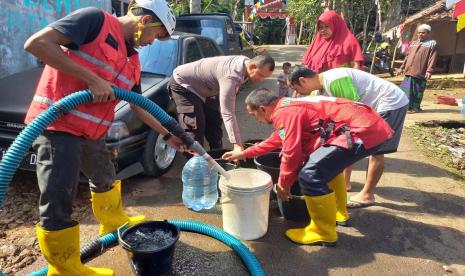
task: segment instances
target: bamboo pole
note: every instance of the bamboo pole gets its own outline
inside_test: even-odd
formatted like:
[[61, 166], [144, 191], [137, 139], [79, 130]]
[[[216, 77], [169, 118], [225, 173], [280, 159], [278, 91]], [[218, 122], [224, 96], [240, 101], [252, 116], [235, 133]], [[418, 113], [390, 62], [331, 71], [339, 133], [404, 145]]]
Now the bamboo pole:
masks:
[[302, 34], [303, 30], [303, 20], [300, 25], [299, 35], [297, 45], [300, 45], [301, 41]]
[[375, 46], [373, 53], [372, 61], [371, 64], [370, 69], [370, 73], [372, 73], [373, 69], [376, 56], [376, 52], [378, 47], [378, 43], [376, 43]]
[[395, 59], [396, 59], [397, 49], [398, 47], [396, 46], [398, 45], [394, 46], [394, 50], [391, 63], [391, 68], [394, 69]]

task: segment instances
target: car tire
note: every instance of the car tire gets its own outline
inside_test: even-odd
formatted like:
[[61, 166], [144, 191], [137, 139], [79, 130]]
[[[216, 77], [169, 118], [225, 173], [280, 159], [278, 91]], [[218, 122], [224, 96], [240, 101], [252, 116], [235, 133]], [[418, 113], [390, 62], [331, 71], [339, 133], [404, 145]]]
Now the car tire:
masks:
[[174, 162], [176, 154], [176, 150], [166, 143], [162, 138], [162, 136], [150, 129], [147, 139], [146, 145], [143, 153], [143, 157], [142, 164], [144, 168], [144, 174], [147, 176], [157, 177], [162, 175], [168, 171]]

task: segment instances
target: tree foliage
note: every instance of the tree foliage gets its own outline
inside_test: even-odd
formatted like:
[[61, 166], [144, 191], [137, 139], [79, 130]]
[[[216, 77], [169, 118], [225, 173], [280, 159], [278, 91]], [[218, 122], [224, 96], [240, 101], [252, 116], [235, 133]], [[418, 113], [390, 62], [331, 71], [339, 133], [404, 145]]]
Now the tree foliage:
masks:
[[[326, 9], [330, 9], [338, 11], [344, 17], [350, 30], [361, 40], [361, 44], [366, 47], [371, 35], [375, 30], [377, 12], [375, 4], [375, 0], [288, 0], [286, 8], [290, 16], [294, 17], [298, 24], [297, 33], [302, 27], [302, 43], [307, 43], [311, 40], [315, 33], [316, 22], [320, 14]], [[381, 5], [382, 31], [386, 31], [390, 28], [402, 22], [408, 16], [436, 2], [436, 0], [380, 0]], [[262, 43], [269, 43], [283, 41], [281, 32], [276, 31], [281, 30], [285, 20], [259, 19], [257, 16], [254, 20], [254, 31], [261, 39]], [[237, 8], [237, 20], [242, 13], [244, 8], [244, 0], [239, 1], [239, 7], [235, 7], [237, 0], [201, 0], [201, 8], [202, 12], [223, 12], [232, 14], [235, 8]], [[189, 13], [189, 0], [169, 0], [173, 7], [176, 15]]]
[[[355, 35], [360, 34], [358, 37], [366, 44], [370, 32], [378, 31], [378, 28], [375, 31], [377, 11], [374, 0], [326, 0], [322, 1], [314, 0], [289, 0], [287, 7], [289, 14], [295, 18], [297, 23], [298, 22], [304, 25], [304, 33], [303, 37], [313, 37], [315, 24], [320, 14], [326, 9], [336, 10], [343, 16], [346, 21], [348, 26]], [[408, 16], [436, 2], [435, 0], [380, 0], [382, 25], [381, 31], [386, 31], [390, 28], [400, 23]]]
[[287, 6], [287, 10], [289, 15], [297, 19], [297, 21], [311, 22], [315, 22], [318, 17], [323, 11], [323, 7], [320, 0], [289, 0]]
[[283, 44], [284, 40], [285, 32], [285, 20], [281, 19], [268, 19], [270, 18], [263, 19], [259, 17], [255, 17], [253, 26], [254, 28], [254, 34], [259, 37], [260, 44]]
[[[226, 0], [222, 1], [214, 0], [201, 0], [201, 9], [203, 13], [223, 12], [231, 14], [237, 1], [233, 0]], [[190, 13], [189, 8], [189, 0], [169, 0], [170, 3], [176, 15], [185, 14]]]

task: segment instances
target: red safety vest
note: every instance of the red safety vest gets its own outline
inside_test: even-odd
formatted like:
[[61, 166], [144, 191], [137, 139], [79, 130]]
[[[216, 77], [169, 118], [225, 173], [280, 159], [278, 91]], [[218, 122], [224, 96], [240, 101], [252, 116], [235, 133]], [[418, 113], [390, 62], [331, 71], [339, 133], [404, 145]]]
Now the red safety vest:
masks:
[[[277, 108], [284, 108], [287, 106], [303, 105], [307, 108], [313, 109], [317, 115], [320, 123], [315, 129], [315, 133], [320, 133], [321, 127], [328, 129], [329, 122], [333, 124], [324, 142], [320, 140], [322, 145], [329, 144], [347, 148], [352, 144], [357, 141], [357, 138], [361, 139], [365, 148], [369, 149], [379, 145], [391, 137], [394, 133], [386, 121], [379, 116], [376, 111], [366, 105], [356, 102], [339, 98], [319, 96], [309, 97], [291, 99], [293, 98], [283, 98], [278, 104]], [[348, 140], [345, 129], [350, 131], [351, 142]]]
[[[79, 50], [74, 50], [63, 48], [64, 53], [75, 62], [87, 68], [114, 85], [130, 91], [140, 79], [140, 65], [139, 58], [137, 53], [128, 57], [126, 45], [120, 23], [115, 17], [103, 11], [104, 15], [104, 22], [99, 34], [92, 42], [82, 45]], [[50, 125], [46, 129], [66, 132], [92, 140], [101, 138], [111, 125], [114, 118], [114, 110], [119, 100], [96, 104], [92, 103], [83, 104], [68, 112]], [[70, 94], [77, 91], [88, 89], [87, 84], [81, 80], [66, 74], [46, 65], [43, 72], [34, 97], [26, 116], [25, 123], [29, 123], [42, 112], [57, 101]], [[118, 44], [116, 49], [106, 42], [109, 37]]]

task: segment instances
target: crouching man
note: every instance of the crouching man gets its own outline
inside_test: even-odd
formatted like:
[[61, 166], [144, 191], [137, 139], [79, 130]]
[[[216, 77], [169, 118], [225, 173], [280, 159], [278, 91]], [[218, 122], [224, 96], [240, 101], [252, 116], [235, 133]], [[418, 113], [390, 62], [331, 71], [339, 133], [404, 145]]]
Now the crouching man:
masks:
[[280, 174], [277, 187], [278, 195], [282, 200], [286, 201], [290, 200], [290, 188], [297, 178], [305, 199], [308, 211], [312, 219], [310, 225], [301, 229], [288, 229], [285, 234], [291, 241], [302, 244], [310, 244], [330, 246], [334, 246], [337, 240], [336, 225], [336, 201], [334, 192], [326, 185], [350, 165], [365, 157], [369, 156], [376, 152], [379, 146], [393, 135], [393, 131], [386, 122], [371, 108], [363, 104], [343, 99], [322, 96], [299, 98], [281, 98], [276, 94], [266, 89], [256, 89], [246, 99], [247, 110], [258, 122], [273, 124], [275, 130], [270, 137], [261, 143], [242, 151], [228, 152], [222, 156], [227, 160], [239, 160], [260, 155], [282, 146]]

